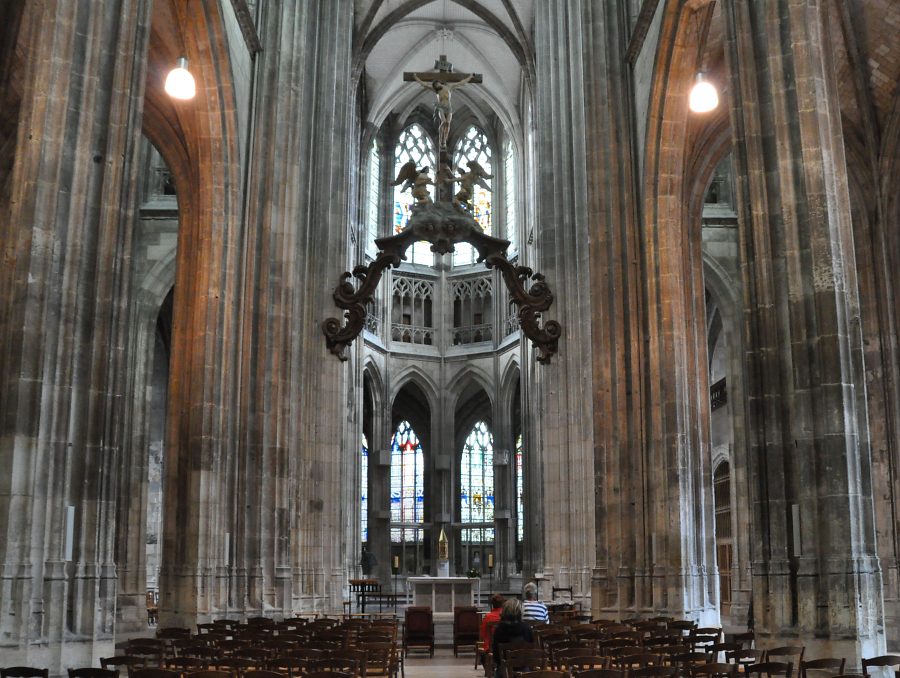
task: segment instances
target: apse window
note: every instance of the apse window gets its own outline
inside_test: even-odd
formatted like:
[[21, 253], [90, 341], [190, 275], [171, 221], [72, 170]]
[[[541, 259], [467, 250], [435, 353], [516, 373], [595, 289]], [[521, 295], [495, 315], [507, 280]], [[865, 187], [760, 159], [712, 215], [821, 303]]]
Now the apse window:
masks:
[[402, 421], [398, 426], [391, 440], [390, 493], [390, 509], [392, 556], [398, 556], [403, 572], [416, 572], [420, 570], [423, 554], [421, 549], [423, 533], [421, 526], [424, 519], [424, 472], [423, 451], [417, 435], [408, 421]]
[[[453, 156], [454, 164], [458, 171], [467, 171], [470, 162], [476, 162], [484, 171], [486, 175], [492, 175], [492, 152], [486, 135], [475, 126], [470, 126], [456, 144]], [[473, 191], [472, 200], [473, 216], [480, 227], [488, 235], [492, 235], [492, 208], [491, 179], [485, 177], [483, 181], [487, 188], [476, 183]], [[457, 243], [453, 257], [453, 266], [460, 266], [475, 264], [477, 254], [475, 249], [468, 243]]]
[[[436, 154], [434, 144], [424, 129], [419, 124], [412, 124], [403, 130], [395, 147], [394, 160], [394, 177], [398, 174], [402, 166], [412, 160], [418, 168], [428, 167], [433, 177], [436, 166]], [[393, 200], [393, 233], [399, 233], [407, 226], [415, 200], [409, 191], [401, 191], [403, 185], [394, 187]], [[415, 242], [407, 252], [408, 263], [427, 265], [434, 265], [434, 255], [431, 250], [431, 245], [426, 241]], [[428, 189], [430, 198], [434, 200], [434, 188], [430, 185]]]
[[476, 543], [482, 544], [494, 542], [494, 530], [493, 526], [494, 510], [493, 438], [485, 422], [479, 421], [474, 426], [466, 439], [462, 452], [460, 466], [460, 502], [462, 530], [462, 543]]

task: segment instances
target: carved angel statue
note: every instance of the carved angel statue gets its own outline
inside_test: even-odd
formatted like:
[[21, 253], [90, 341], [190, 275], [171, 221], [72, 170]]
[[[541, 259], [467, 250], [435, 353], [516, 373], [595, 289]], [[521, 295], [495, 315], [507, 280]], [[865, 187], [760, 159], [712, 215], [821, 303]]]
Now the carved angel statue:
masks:
[[415, 162], [410, 160], [401, 167], [395, 180], [390, 186], [397, 186], [402, 184], [401, 192], [410, 189], [413, 197], [415, 198], [418, 205], [422, 205], [431, 203], [431, 199], [428, 191], [428, 185], [433, 184], [428, 174], [430, 167], [417, 168]]
[[470, 159], [467, 171], [458, 170], [460, 175], [457, 180], [460, 184], [460, 188], [455, 197], [458, 204], [467, 209], [471, 209], [470, 201], [471, 201], [475, 185], [479, 186], [490, 192], [492, 190], [484, 180], [493, 178], [493, 175], [489, 175], [480, 164]]

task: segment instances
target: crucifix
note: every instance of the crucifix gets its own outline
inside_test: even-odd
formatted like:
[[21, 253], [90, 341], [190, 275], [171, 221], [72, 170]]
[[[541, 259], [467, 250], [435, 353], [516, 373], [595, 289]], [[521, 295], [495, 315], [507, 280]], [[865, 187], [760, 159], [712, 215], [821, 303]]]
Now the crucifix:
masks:
[[434, 92], [436, 96], [435, 113], [439, 120], [439, 146], [441, 151], [445, 151], [452, 117], [452, 109], [450, 99], [452, 91], [470, 82], [475, 83], [482, 83], [482, 74], [464, 74], [452, 72], [452, 63], [447, 61], [446, 55], [441, 55], [435, 63], [434, 70], [429, 72], [405, 72], [403, 78], [405, 82], [416, 82], [424, 88]]

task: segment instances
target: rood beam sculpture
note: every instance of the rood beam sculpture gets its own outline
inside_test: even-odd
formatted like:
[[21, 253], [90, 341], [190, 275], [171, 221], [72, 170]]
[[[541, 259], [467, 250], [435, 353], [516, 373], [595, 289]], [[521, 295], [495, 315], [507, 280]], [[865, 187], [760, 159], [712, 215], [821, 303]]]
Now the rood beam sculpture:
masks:
[[[491, 178], [478, 163], [468, 162], [466, 170], [458, 168], [455, 176], [446, 151], [446, 139], [442, 132], [439, 167], [434, 182], [430, 177], [430, 168], [408, 163], [401, 167], [393, 186], [402, 185], [402, 190], [410, 190], [416, 201], [406, 228], [398, 234], [374, 240], [379, 251], [372, 264], [356, 266], [353, 271], [343, 273], [333, 295], [336, 305], [343, 310], [345, 323], [333, 316], [321, 323], [329, 350], [342, 360], [347, 360], [346, 349], [363, 329], [367, 305], [373, 300], [378, 283], [389, 266], [397, 267], [406, 257], [406, 251], [413, 243], [423, 240], [430, 242], [432, 251], [441, 254], [453, 253], [455, 243], [468, 242], [478, 251], [478, 262], [499, 270], [517, 308], [519, 324], [524, 334], [538, 349], [537, 361], [547, 364], [556, 353], [562, 329], [558, 322], [550, 320], [541, 325], [541, 315], [551, 307], [553, 296], [542, 275], [527, 267], [513, 265], [506, 256], [509, 241], [487, 235], [474, 218], [471, 202], [475, 184], [490, 190], [484, 180]], [[481, 75], [460, 76], [454, 73], [443, 55], [436, 65], [437, 73], [405, 73], [405, 80], [415, 80], [427, 87], [426, 82], [449, 82], [457, 86], [470, 82], [481, 82]], [[436, 87], [441, 127], [446, 123], [448, 129], [452, 112], [449, 105], [449, 90]], [[439, 200], [436, 204], [430, 198], [428, 186], [437, 183]], [[453, 196], [452, 183], [460, 183], [460, 190]], [[359, 281], [358, 288], [351, 281], [351, 277]]]

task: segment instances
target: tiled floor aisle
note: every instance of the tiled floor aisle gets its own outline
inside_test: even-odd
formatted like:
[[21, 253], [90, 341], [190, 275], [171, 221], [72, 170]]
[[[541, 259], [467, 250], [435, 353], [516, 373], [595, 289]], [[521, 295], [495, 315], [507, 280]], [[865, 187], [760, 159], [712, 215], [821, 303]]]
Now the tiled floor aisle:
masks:
[[484, 669], [474, 670], [474, 656], [470, 653], [461, 654], [459, 658], [454, 657], [451, 649], [438, 648], [433, 659], [421, 653], [413, 653], [406, 659], [405, 674], [406, 678], [484, 678]]

